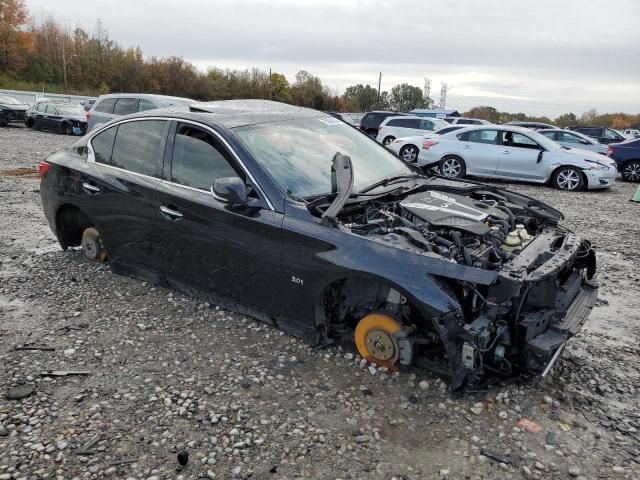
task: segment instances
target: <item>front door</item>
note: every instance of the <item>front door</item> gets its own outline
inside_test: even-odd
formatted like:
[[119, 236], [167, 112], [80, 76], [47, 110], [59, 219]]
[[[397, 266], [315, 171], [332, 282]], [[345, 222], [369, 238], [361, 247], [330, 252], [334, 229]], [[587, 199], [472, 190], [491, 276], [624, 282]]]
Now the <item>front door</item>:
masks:
[[539, 144], [529, 137], [521, 133], [509, 131], [501, 131], [501, 143], [497, 173], [499, 176], [512, 179], [535, 181], [545, 180], [547, 176], [547, 167], [542, 158], [538, 161], [542, 148]]
[[[246, 173], [220, 137], [207, 127], [187, 122], [178, 122], [175, 126], [175, 134], [170, 135], [168, 154], [170, 161], [158, 188], [161, 196], [158, 219], [167, 281], [177, 283], [178, 288], [194, 287], [269, 315], [278, 316], [280, 312], [278, 292], [282, 284], [282, 248], [281, 229], [283, 215], [273, 210], [247, 177]], [[211, 187], [217, 178], [240, 177], [249, 185], [250, 206], [231, 206], [212, 194]]]

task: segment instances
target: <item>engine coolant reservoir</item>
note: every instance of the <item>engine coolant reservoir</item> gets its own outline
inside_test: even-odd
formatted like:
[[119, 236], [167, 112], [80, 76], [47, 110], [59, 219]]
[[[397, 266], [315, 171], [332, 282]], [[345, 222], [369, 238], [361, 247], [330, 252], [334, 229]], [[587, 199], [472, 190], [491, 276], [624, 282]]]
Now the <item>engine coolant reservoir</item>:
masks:
[[521, 238], [519, 235], [517, 230], [513, 230], [515, 231], [510, 232], [506, 238], [501, 248], [504, 252], [511, 252], [520, 247], [523, 243]]
[[532, 238], [527, 231], [524, 225], [522, 224], [517, 224], [516, 227], [516, 231], [522, 242], [522, 244], [524, 244], [528, 243], [531, 239]]

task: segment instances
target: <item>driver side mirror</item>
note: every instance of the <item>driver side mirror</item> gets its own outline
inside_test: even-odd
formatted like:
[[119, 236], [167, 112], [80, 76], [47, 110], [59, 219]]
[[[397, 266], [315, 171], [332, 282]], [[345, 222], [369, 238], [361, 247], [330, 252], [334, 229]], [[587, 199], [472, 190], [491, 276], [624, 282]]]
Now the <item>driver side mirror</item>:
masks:
[[246, 205], [248, 201], [247, 194], [247, 188], [245, 182], [241, 179], [237, 177], [227, 177], [216, 179], [211, 189], [213, 195], [224, 202], [232, 206]]

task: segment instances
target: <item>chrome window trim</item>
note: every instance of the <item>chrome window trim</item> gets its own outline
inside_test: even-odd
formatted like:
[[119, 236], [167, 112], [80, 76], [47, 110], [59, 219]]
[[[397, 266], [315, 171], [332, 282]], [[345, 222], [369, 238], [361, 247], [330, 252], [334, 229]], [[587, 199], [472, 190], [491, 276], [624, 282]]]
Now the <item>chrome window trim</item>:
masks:
[[[154, 120], [173, 121], [195, 125], [206, 130], [212, 134], [229, 150], [244, 172], [251, 181], [258, 189], [270, 210], [275, 211], [275, 208], [260, 185], [242, 161], [239, 156], [227, 141], [217, 132], [212, 128], [202, 123], [191, 120], [174, 117], [148, 116], [122, 120], [101, 128], [95, 132], [91, 133], [87, 141], [88, 153], [86, 161], [99, 165], [128, 173], [192, 190], [213, 194], [210, 191], [175, 183], [155, 177], [153, 177], [95, 161], [95, 154], [91, 143], [94, 137], [108, 129], [124, 123], [137, 121]], [[223, 200], [215, 195], [213, 196], [218, 200]]]

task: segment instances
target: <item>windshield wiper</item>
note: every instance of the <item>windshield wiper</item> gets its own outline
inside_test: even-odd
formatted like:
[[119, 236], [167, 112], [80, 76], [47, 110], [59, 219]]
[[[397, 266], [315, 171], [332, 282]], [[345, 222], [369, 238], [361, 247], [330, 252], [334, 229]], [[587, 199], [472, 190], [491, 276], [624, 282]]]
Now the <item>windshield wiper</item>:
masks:
[[378, 187], [388, 185], [397, 181], [412, 178], [422, 178], [422, 176], [413, 172], [412, 174], [406, 174], [398, 175], [386, 178], [372, 184], [359, 190], [357, 193], [364, 193], [372, 190]]

